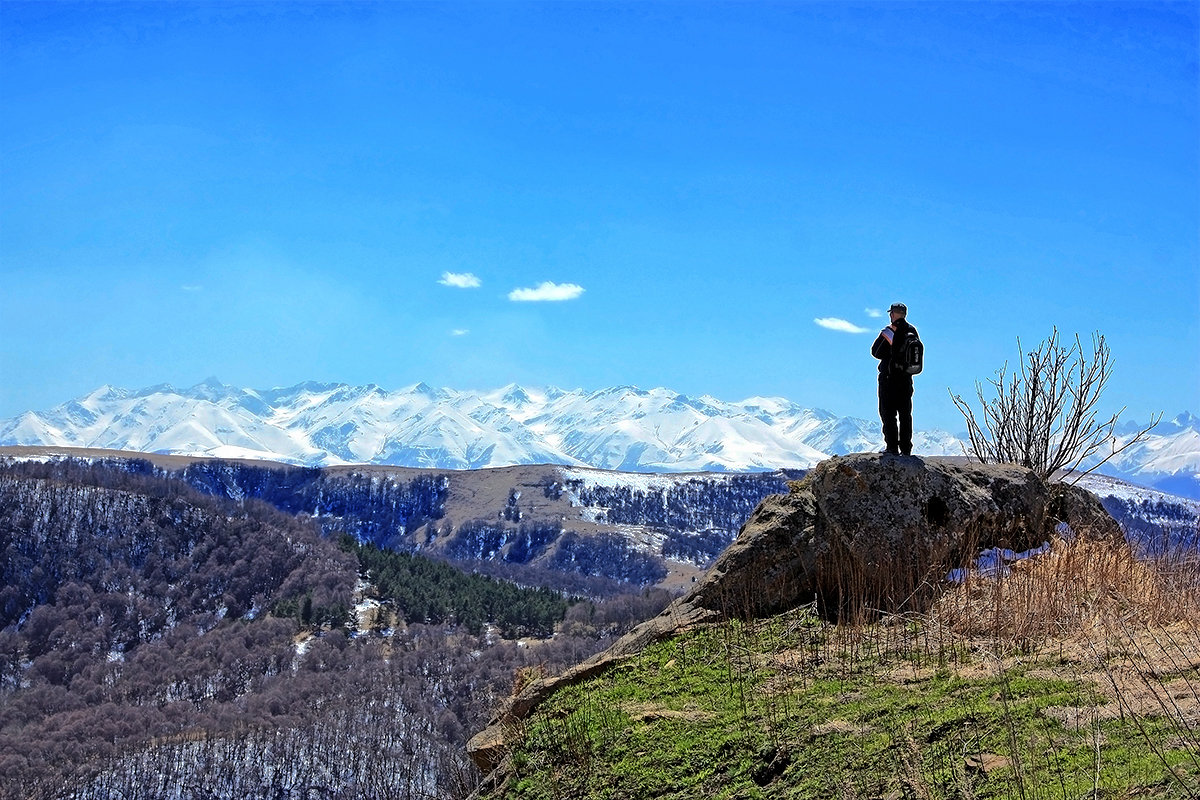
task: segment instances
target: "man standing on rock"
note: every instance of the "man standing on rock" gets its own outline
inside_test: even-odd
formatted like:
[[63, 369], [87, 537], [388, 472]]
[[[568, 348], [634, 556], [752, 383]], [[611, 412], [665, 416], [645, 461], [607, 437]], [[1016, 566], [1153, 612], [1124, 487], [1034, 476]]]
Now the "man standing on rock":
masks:
[[887, 453], [912, 455], [912, 416], [913, 376], [893, 360], [893, 342], [899, 347], [911, 330], [914, 334], [917, 330], [906, 321], [907, 307], [902, 303], [893, 303], [889, 309], [890, 325], [884, 328], [872, 345], [871, 352], [879, 361], [878, 393], [880, 414]]

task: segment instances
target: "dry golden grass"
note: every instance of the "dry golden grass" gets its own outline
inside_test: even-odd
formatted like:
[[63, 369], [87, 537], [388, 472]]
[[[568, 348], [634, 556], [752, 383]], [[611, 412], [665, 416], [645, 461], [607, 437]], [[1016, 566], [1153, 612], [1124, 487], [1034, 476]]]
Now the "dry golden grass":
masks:
[[962, 638], [987, 640], [1004, 648], [1028, 652], [1051, 643], [1060, 648], [1084, 647], [1089, 652], [1113, 638], [1137, 637], [1149, 630], [1195, 630], [1200, 627], [1200, 564], [1193, 554], [1190, 558], [1179, 554], [1156, 561], [1139, 560], [1125, 540], [1098, 540], [1082, 536], [1054, 541], [1048, 552], [1012, 564], [1005, 574], [997, 578], [974, 574], [941, 596], [931, 610], [930, 619]]

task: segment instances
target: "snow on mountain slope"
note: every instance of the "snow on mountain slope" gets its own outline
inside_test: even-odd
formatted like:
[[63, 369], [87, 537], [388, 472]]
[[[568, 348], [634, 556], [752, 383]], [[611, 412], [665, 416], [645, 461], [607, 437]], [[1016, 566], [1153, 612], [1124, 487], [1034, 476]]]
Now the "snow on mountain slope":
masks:
[[[1150, 486], [1177, 496], [1200, 499], [1200, 419], [1187, 411], [1168, 421], [1164, 419], [1141, 441], [1126, 448], [1101, 467], [1099, 471], [1122, 479], [1133, 484]], [[1123, 424], [1116, 437], [1117, 450], [1124, 446], [1141, 426], [1134, 422]]]
[[[179, 454], [251, 457], [308, 465], [367, 463], [458, 469], [534, 463], [547, 463], [641, 472], [735, 471], [807, 468], [831, 454], [876, 450], [881, 445], [877, 421], [843, 417], [776, 397], [754, 397], [734, 403], [707, 396], [691, 397], [663, 388], [614, 387], [597, 391], [526, 388], [513, 384], [486, 392], [445, 390], [421, 383], [391, 392], [380, 387], [311, 382], [267, 390], [240, 389], [211, 379], [182, 391], [166, 384], [135, 391], [106, 386], [43, 413], [29, 412], [0, 423], [0, 445], [74, 446]], [[1167, 491], [1200, 497], [1200, 420], [1188, 413], [1161, 424], [1151, 437], [1121, 454], [1106, 471], [1133, 482], [1161, 486], [1162, 481], [1175, 482]], [[914, 450], [924, 455], [961, 455], [962, 440], [942, 430], [917, 431]]]
[[[1114, 467], [1131, 476], [1149, 473], [1188, 473], [1200, 476], [1200, 420], [1190, 414], [1184, 413], [1169, 422], [1162, 422], [1142, 441], [1115, 456], [1111, 462]], [[1127, 435], [1118, 439], [1118, 447], [1130, 439]]]
[[1095, 473], [1081, 476], [1078, 481], [1079, 485], [1101, 498], [1113, 498], [1139, 504], [1148, 504], [1161, 503], [1174, 505], [1189, 512], [1200, 519], [1200, 500], [1181, 498], [1166, 492], [1130, 483], [1121, 479]]

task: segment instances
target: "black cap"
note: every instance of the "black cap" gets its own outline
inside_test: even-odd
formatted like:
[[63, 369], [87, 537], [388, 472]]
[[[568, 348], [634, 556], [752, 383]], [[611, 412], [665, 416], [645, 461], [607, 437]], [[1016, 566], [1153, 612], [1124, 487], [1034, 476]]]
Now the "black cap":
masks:
[[895, 312], [903, 315], [907, 315], [907, 306], [902, 303], [893, 303], [889, 309], [889, 312]]

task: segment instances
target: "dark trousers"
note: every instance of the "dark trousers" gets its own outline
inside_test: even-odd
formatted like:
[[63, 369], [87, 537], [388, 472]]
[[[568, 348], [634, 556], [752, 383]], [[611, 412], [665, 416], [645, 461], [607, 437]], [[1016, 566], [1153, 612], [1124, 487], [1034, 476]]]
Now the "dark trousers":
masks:
[[911, 454], [912, 448], [912, 409], [913, 385], [911, 377], [905, 376], [898, 379], [890, 379], [884, 376], [879, 377], [879, 410], [886, 447], [890, 451]]

